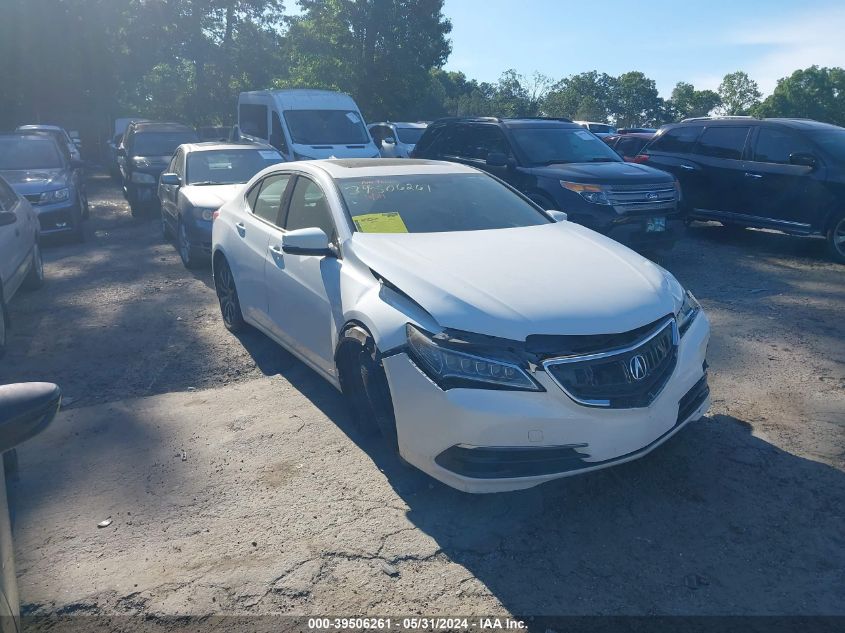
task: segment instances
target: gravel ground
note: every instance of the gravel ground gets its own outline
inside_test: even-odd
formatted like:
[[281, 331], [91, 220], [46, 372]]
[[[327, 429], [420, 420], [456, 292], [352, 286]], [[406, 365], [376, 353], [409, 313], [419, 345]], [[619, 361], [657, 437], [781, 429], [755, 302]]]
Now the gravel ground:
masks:
[[[92, 216], [85, 245], [53, 244], [46, 250], [46, 286], [14, 300], [9, 354], [0, 366], [0, 383], [47, 379], [63, 385], [67, 405], [51, 429], [20, 449], [16, 543], [21, 597], [25, 613], [142, 614], [274, 613], [305, 614], [845, 614], [845, 406], [844, 267], [827, 262], [823, 242], [751, 230], [733, 236], [717, 225], [697, 225], [662, 263], [699, 297], [714, 325], [709, 357], [714, 402], [711, 413], [643, 460], [513, 494], [466, 496], [397, 465], [376, 441], [362, 439], [352, 431], [340, 395], [300, 363], [258, 333], [231, 336], [220, 323], [209, 271], [186, 272], [172, 245], [162, 243], [155, 221], [134, 222], [117, 188], [102, 176], [91, 181]], [[110, 515], [113, 525], [99, 530], [95, 524]]]

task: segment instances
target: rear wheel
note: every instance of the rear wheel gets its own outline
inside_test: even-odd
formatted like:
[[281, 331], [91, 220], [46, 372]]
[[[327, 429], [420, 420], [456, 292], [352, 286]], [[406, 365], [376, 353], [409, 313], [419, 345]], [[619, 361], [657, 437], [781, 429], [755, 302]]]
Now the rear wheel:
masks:
[[386, 376], [373, 339], [364, 329], [357, 326], [347, 329], [341, 340], [337, 360], [342, 390], [351, 410], [356, 425], [361, 432], [367, 433], [381, 432], [391, 450], [398, 454], [398, 443], [392, 399]]
[[29, 272], [23, 284], [25, 288], [33, 290], [40, 288], [43, 284], [44, 280], [43, 259], [39, 244], [36, 242], [33, 247], [33, 261]]
[[218, 298], [225, 327], [232, 332], [243, 330], [246, 325], [242, 314], [237, 291], [231, 269], [225, 257], [221, 256], [214, 266], [214, 275], [215, 287]]
[[845, 263], [845, 213], [841, 213], [835, 217], [827, 234], [828, 247], [833, 260], [840, 263]]

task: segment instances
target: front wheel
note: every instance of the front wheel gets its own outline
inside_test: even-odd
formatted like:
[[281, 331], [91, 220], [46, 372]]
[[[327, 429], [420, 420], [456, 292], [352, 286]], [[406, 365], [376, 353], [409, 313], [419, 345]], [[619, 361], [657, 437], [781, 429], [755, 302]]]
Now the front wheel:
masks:
[[845, 263], [845, 213], [840, 213], [833, 221], [826, 237], [830, 254], [833, 260], [839, 263]]
[[40, 245], [36, 242], [33, 247], [33, 261], [29, 272], [23, 284], [26, 289], [33, 290], [40, 288], [44, 282], [43, 257], [40, 249]]
[[398, 453], [398, 442], [392, 398], [384, 369], [378, 357], [377, 349], [371, 336], [362, 329], [357, 326], [346, 331], [340, 342], [337, 362], [342, 391], [350, 407], [355, 423], [359, 430], [366, 433], [379, 431], [393, 452]]
[[197, 257], [194, 249], [190, 242], [185, 223], [180, 218], [178, 222], [177, 231], [177, 242], [179, 254], [185, 268], [192, 269], [196, 267], [197, 263]]
[[227, 260], [221, 256], [218, 263], [214, 267], [214, 275], [215, 287], [218, 298], [225, 327], [232, 332], [242, 331], [246, 325], [241, 309], [233, 275]]

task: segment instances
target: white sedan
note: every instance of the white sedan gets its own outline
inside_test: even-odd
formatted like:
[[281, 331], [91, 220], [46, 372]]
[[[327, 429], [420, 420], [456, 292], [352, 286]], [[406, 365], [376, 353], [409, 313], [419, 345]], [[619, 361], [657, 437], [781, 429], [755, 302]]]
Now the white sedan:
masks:
[[491, 492], [526, 488], [553, 479], [625, 462], [646, 454], [707, 410], [709, 403], [705, 358], [710, 326], [698, 303], [667, 271], [606, 237], [566, 221], [563, 213], [544, 211], [500, 181], [471, 167], [434, 161], [352, 159], [277, 164], [257, 174], [234, 199], [222, 207], [214, 223], [212, 244], [214, 277], [225, 326], [234, 331], [251, 324], [296, 355], [346, 395], [359, 426], [377, 428], [405, 460], [448, 485], [470, 492]]

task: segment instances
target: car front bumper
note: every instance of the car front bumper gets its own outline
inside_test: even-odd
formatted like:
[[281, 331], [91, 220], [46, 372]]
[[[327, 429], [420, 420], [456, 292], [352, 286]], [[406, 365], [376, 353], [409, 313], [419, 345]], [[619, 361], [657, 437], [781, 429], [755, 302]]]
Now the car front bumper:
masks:
[[688, 423], [703, 416], [711, 404], [706, 382], [705, 361], [710, 324], [702, 312], [680, 340], [676, 368], [662, 391], [648, 407], [629, 409], [602, 409], [580, 405], [571, 400], [543, 370], [532, 374], [545, 392], [505, 391], [461, 388], [443, 391], [421, 372], [405, 352], [382, 359], [393, 400], [400, 454], [409, 462], [447, 485], [472, 493], [497, 492], [524, 489], [558, 478], [599, 469], [641, 457], [663, 443]]
[[81, 220], [82, 211], [79, 205], [78, 198], [57, 203], [33, 206], [39, 221], [41, 235], [46, 235], [62, 233], [74, 231]]

